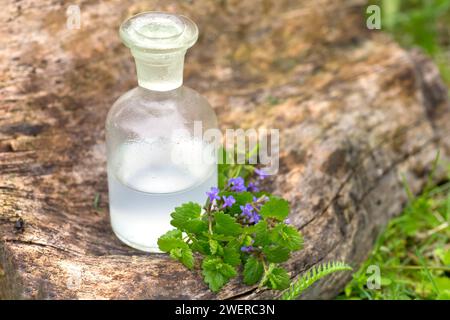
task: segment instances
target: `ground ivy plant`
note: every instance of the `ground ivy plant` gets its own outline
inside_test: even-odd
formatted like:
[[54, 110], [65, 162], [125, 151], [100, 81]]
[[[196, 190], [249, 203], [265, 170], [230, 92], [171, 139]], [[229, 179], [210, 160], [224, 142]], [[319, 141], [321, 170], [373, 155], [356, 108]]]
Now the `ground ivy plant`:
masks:
[[247, 285], [256, 285], [278, 290], [287, 289], [281, 299], [294, 299], [307, 287], [322, 277], [332, 272], [350, 269], [347, 265], [340, 263], [332, 263], [320, 266], [291, 284], [290, 275], [281, 264], [290, 258], [291, 253], [302, 248], [303, 239], [300, 233], [289, 221], [289, 203], [284, 199], [261, 190], [261, 185], [268, 175], [264, 170], [253, 165], [220, 164], [218, 189], [214, 187], [205, 194], [206, 202], [204, 206], [191, 202], [185, 203], [175, 209], [171, 216], [171, 225], [176, 228], [159, 237], [158, 244], [161, 251], [169, 253], [171, 257], [179, 261], [189, 269], [200, 268], [204, 280], [213, 292], [218, 291], [241, 271], [243, 282]]

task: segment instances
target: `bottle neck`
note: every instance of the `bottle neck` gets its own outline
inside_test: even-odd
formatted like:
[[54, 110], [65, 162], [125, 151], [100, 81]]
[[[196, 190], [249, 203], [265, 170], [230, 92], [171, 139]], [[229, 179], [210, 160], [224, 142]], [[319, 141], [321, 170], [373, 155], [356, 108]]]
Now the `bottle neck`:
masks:
[[139, 86], [152, 91], [169, 91], [180, 87], [183, 83], [183, 77], [184, 59], [186, 51], [180, 51], [169, 53], [159, 54], [151, 53], [133, 52], [134, 50], [131, 51], [135, 59], [138, 82]]

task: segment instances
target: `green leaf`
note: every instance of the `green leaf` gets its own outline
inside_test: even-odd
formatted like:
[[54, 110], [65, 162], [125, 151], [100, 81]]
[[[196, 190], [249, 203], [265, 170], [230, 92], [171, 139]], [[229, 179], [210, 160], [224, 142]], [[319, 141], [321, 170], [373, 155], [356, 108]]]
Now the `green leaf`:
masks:
[[169, 252], [173, 249], [182, 248], [187, 248], [188, 246], [184, 241], [180, 239], [170, 238], [164, 239], [166, 238], [160, 238], [158, 241], [158, 245], [161, 251], [165, 252]]
[[214, 217], [215, 221], [214, 232], [225, 235], [235, 236], [239, 235], [242, 231], [242, 228], [240, 224], [236, 222], [235, 218], [232, 217], [222, 212], [217, 212]]
[[194, 258], [192, 250], [190, 248], [184, 249], [182, 249], [182, 252], [180, 260], [187, 268], [192, 269], [193, 269], [194, 265]]
[[183, 224], [190, 221], [191, 220], [200, 218], [201, 210], [201, 206], [196, 203], [190, 202], [188, 203], [183, 204], [180, 206], [175, 208], [175, 211], [171, 213], [172, 221], [171, 220], [172, 225], [173, 225], [178, 228], [181, 228]]
[[288, 260], [290, 251], [287, 247], [284, 247], [275, 245], [271, 245], [263, 248], [263, 253], [265, 254], [267, 261], [274, 263], [280, 263]]
[[234, 267], [226, 263], [223, 263], [221, 267], [221, 273], [228, 278], [231, 278], [237, 275], [237, 273]]
[[264, 272], [264, 268], [263, 265], [260, 260], [252, 256], [247, 259], [247, 260], [245, 264], [243, 273], [244, 279], [244, 283], [248, 285], [252, 285], [258, 282], [261, 278]]
[[212, 239], [210, 239], [209, 242], [210, 250], [212, 255], [215, 255], [217, 252], [219, 245], [219, 244], [216, 240]]
[[[289, 289], [285, 291], [281, 297], [282, 300], [293, 300], [295, 299], [315, 282], [330, 274], [335, 272], [353, 270], [350, 266], [342, 262], [328, 262], [312, 268], [303, 274], [296, 280], [291, 284]], [[364, 278], [364, 286], [366, 282], [366, 278]], [[345, 291], [348, 291], [347, 287]], [[365, 268], [364, 271], [365, 274]]]
[[222, 288], [230, 279], [236, 275], [236, 271], [233, 266], [223, 262], [220, 258], [212, 257], [208, 257], [203, 260], [202, 267], [202, 273], [204, 277], [204, 281], [208, 284], [210, 289], [214, 292], [216, 292]]
[[182, 248], [174, 248], [172, 249], [171, 249], [169, 253], [170, 253], [171, 258], [175, 259], [176, 260], [180, 260], [180, 259], [182, 255]]
[[271, 241], [277, 244], [277, 245], [289, 248], [289, 250], [293, 251], [301, 249], [303, 241], [300, 233], [293, 226], [287, 225], [283, 223], [279, 223], [272, 229], [271, 234]]
[[206, 222], [201, 220], [201, 207], [198, 203], [189, 202], [175, 208], [175, 211], [171, 213], [172, 221], [171, 219], [171, 224], [175, 227], [183, 231], [190, 233], [199, 233], [207, 230], [207, 226]]
[[175, 248], [171, 250], [170, 251], [170, 256], [174, 259], [179, 261], [188, 268], [191, 269], [194, 267], [194, 259], [192, 251], [189, 247], [185, 247], [187, 248]]
[[188, 248], [188, 245], [182, 239], [182, 235], [181, 231], [177, 230], [171, 230], [159, 238], [157, 243], [160, 250], [164, 252], [169, 252], [174, 249], [181, 248]]
[[288, 215], [289, 213], [289, 202], [284, 199], [278, 197], [272, 196], [261, 208], [260, 213], [262, 217], [267, 218], [274, 218], [280, 221], [284, 220]]
[[177, 229], [174, 229], [167, 232], [159, 238], [167, 238], [178, 239], [182, 239], [182, 233], [181, 231]]
[[191, 245], [191, 248], [194, 252], [198, 252], [204, 255], [209, 255], [211, 254], [210, 249], [209, 242], [210, 241], [201, 239], [199, 240], [194, 240]]
[[264, 284], [268, 287], [272, 289], [282, 290], [288, 288], [289, 286], [290, 281], [290, 277], [286, 270], [285, 269], [280, 267], [275, 267], [277, 268], [271, 268], [266, 276], [266, 280]]
[[192, 251], [189, 247], [187, 243], [182, 240], [182, 232], [179, 230], [172, 230], [169, 231], [158, 239], [158, 246], [161, 251], [170, 253], [171, 257], [183, 263], [187, 268], [192, 269], [194, 265], [194, 259]]
[[223, 254], [223, 258], [225, 262], [233, 266], [236, 266], [241, 264], [240, 253], [240, 249], [239, 242], [237, 241], [231, 241], [224, 247]]
[[268, 225], [266, 221], [262, 220], [253, 226], [254, 238], [254, 245], [257, 246], [264, 246], [268, 244], [269, 242], [269, 234]]
[[231, 241], [235, 239], [235, 236], [229, 236], [221, 234], [214, 233], [210, 235], [209, 236], [209, 237], [218, 241], [223, 241], [227, 242]]
[[251, 238], [253, 237], [251, 237], [247, 235], [248, 236], [245, 236], [242, 242], [242, 245], [249, 246], [253, 244], [254, 244], [254, 240]]

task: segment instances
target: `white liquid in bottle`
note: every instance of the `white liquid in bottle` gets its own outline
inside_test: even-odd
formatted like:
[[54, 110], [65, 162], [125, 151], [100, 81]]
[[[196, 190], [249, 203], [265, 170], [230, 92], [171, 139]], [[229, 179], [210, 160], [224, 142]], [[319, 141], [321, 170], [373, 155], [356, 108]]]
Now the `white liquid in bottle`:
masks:
[[131, 246], [144, 251], [153, 252], [158, 252], [157, 239], [168, 230], [172, 229], [170, 222], [170, 214], [177, 206], [190, 201], [203, 205], [206, 200], [206, 192], [213, 186], [217, 186], [217, 165], [186, 163], [177, 164], [167, 160], [168, 149], [178, 148], [180, 144], [154, 144], [150, 147], [143, 144], [124, 145], [117, 155], [117, 161], [121, 161], [120, 170], [114, 173], [109, 168], [108, 177], [110, 200], [110, 212], [112, 228], [117, 236], [124, 242]]
[[217, 120], [213, 110], [206, 100], [193, 90], [183, 86], [183, 67], [186, 50], [194, 44], [198, 35], [198, 30], [195, 24], [186, 17], [155, 12], [147, 12], [132, 17], [123, 23], [120, 29], [121, 38], [135, 58], [139, 87], [129, 91], [117, 100], [109, 112], [106, 124], [106, 135], [108, 154], [108, 182], [111, 225], [118, 238], [132, 247], [149, 252], [159, 252], [156, 239], [174, 227], [170, 226], [171, 214], [177, 206], [190, 201], [203, 205], [206, 200], [206, 192], [212, 187], [217, 186], [217, 167], [213, 143], [204, 141], [194, 134], [194, 123], [200, 122], [204, 130], [217, 128]]

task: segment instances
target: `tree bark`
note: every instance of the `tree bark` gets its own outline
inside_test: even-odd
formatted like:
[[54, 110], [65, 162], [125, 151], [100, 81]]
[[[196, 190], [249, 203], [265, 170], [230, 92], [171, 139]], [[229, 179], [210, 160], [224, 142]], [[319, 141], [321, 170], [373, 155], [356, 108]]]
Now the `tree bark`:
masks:
[[[216, 295], [204, 285], [200, 273], [189, 271], [163, 254], [144, 254], [122, 244], [112, 233], [109, 222], [105, 162], [104, 121], [109, 107], [123, 93], [137, 84], [131, 55], [118, 39], [118, 25], [128, 16], [141, 11], [160, 10], [184, 13], [198, 23], [201, 34], [198, 44], [191, 49], [186, 64], [186, 84], [205, 95], [218, 113], [221, 128], [280, 128], [280, 173], [270, 181], [271, 190], [291, 201], [291, 221], [305, 236], [305, 248], [294, 255], [286, 265], [293, 279], [312, 266], [330, 260], [346, 261], [356, 268], [367, 256], [382, 227], [394, 216], [400, 213], [407, 200], [402, 181], [408, 182], [414, 194], [423, 188], [438, 149], [442, 162], [447, 161], [450, 153], [449, 125], [450, 115], [447, 92], [433, 63], [418, 51], [406, 51], [381, 32], [364, 28], [365, 1], [308, 0], [300, 1], [154, 1], [77, 1], [81, 10], [81, 29], [67, 29], [65, 9], [75, 1], [7, 1], [0, 12], [0, 69], [0, 298], [157, 299], [259, 299], [277, 297], [278, 292], [241, 285], [240, 279], [235, 279]], [[303, 298], [331, 298], [340, 291], [352, 275], [348, 272], [331, 275], [304, 294]], [[445, 177], [445, 171], [438, 169], [435, 176], [438, 180]], [[98, 208], [92, 205], [96, 196], [100, 199]]]

